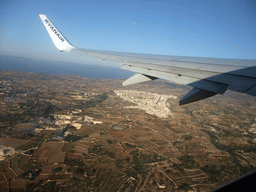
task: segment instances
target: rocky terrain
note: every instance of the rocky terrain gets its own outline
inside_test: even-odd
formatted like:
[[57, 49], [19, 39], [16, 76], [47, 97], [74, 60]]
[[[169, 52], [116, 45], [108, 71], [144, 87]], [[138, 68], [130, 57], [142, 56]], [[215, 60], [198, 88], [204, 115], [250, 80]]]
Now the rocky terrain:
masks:
[[256, 137], [256, 98], [247, 95], [229, 92], [205, 100], [182, 106], [178, 106], [178, 101], [190, 88], [159, 80], [151, 82], [125, 87], [121, 85], [122, 80], [91, 79], [83, 77], [67, 75], [51, 75], [0, 70], [0, 191], [125, 191], [208, 191], [256, 168], [256, 155], [255, 151]]

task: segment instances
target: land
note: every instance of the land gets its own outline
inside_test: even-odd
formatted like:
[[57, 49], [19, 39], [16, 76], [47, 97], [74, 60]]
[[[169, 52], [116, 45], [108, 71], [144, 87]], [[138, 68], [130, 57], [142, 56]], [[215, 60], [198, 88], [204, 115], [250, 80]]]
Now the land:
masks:
[[182, 106], [178, 106], [178, 100], [189, 91], [189, 87], [158, 80], [146, 83], [124, 87], [121, 84], [123, 80], [95, 79], [69, 75], [52, 75], [0, 70], [0, 191], [138, 191], [208, 191], [256, 168], [256, 153], [255, 149], [256, 139], [256, 98], [247, 95], [229, 92], [205, 100]]

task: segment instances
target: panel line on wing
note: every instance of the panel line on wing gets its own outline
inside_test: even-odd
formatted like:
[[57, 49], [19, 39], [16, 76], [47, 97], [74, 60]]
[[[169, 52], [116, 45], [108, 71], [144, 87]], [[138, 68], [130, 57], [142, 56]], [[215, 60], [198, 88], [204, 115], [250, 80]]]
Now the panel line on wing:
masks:
[[[179, 60], [182, 58], [176, 59], [165, 60], [161, 59], [157, 59], [141, 58], [141, 60], [136, 59], [136, 60], [131, 59], [131, 60], [128, 61], [132, 63], [137, 63], [151, 64], [152, 62], [156, 64], [165, 63], [169, 64], [168, 65], [173, 62], [181, 63], [185, 63], [195, 65], [193, 64], [204, 65], [220, 66], [237, 67], [242, 68], [247, 67], [251, 67], [255, 65], [255, 63], [251, 63], [245, 64], [241, 63], [237, 65], [227, 64], [221, 63], [199, 62], [201, 61], [194, 62], [183, 60]], [[216, 59], [212, 59], [212, 60], [216, 60], [218, 61], [217, 57]]]
[[[233, 78], [237, 78], [240, 80], [251, 83], [256, 83], [256, 79], [254, 77], [250, 78], [251, 77], [239, 75], [239, 73], [218, 73], [209, 71], [197, 70], [191, 69], [187, 69], [176, 67], [170, 67], [154, 65], [153, 64], [149, 65], [150, 66], [144, 64], [140, 65], [131, 65], [123, 64], [123, 66], [122, 68], [129, 70], [133, 67], [148, 69], [148, 68], [153, 69], [157, 71], [165, 72], [175, 74], [181, 76], [185, 76], [200, 79], [204, 79], [209, 78], [209, 80], [216, 81], [220, 83], [225, 83], [223, 82], [224, 80], [226, 84], [231, 84], [235, 79]], [[128, 66], [129, 68], [126, 67]]]
[[151, 63], [138, 63], [133, 62], [133, 63], [129, 61], [128, 63], [127, 61], [122, 63], [125, 65], [125, 64], [140, 67], [149, 67], [157, 69], [162, 68], [175, 70], [174, 69], [186, 70], [190, 70], [194, 72], [195, 71], [206, 72], [216, 73], [214, 74], [221, 73], [229, 72], [232, 70], [239, 70], [244, 68], [242, 67], [235, 67], [229, 68], [226, 66], [220, 66], [216, 67], [199, 65], [190, 66], [186, 63], [180, 63], [180, 65], [178, 65], [170, 63], [170, 65], [162, 65]]

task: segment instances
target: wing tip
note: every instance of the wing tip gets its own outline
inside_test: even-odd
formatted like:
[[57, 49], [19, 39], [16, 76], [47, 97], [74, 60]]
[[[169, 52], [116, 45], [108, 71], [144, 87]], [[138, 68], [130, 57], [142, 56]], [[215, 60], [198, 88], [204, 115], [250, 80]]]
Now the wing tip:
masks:
[[39, 14], [39, 16], [48, 33], [52, 40], [55, 46], [61, 51], [69, 52], [74, 49], [75, 49], [75, 47], [69, 43], [69, 42], [62, 34], [44, 14]]

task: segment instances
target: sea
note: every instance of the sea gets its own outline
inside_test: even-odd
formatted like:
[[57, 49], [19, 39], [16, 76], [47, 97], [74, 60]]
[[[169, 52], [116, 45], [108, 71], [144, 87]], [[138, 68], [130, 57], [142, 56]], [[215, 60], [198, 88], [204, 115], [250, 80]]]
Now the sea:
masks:
[[0, 55], [0, 70], [8, 70], [26, 72], [30, 72], [50, 74], [55, 75], [59, 74], [66, 75], [73, 75], [91, 78], [102, 79], [127, 79], [135, 73], [116, 67], [101, 66], [95, 65], [85, 64], [81, 64], [66, 62], [58, 61], [41, 61], [23, 57], [12, 56], [8, 55]]

